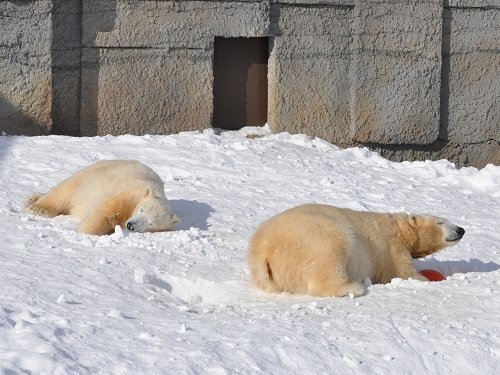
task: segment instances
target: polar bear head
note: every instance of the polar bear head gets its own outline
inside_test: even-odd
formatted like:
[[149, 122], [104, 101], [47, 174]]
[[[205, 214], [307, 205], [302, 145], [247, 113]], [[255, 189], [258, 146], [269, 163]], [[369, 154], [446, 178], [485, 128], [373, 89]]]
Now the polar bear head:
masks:
[[165, 197], [155, 196], [149, 193], [138, 203], [131, 217], [127, 220], [126, 224], [127, 230], [138, 232], [156, 232], [173, 230], [176, 224], [180, 223], [180, 219], [172, 212], [168, 201]]
[[407, 218], [409, 229], [411, 240], [410, 251], [413, 258], [419, 258], [424, 257], [440, 250], [446, 247], [457, 244], [462, 238], [465, 232], [463, 228], [451, 223], [446, 219], [435, 216], [410, 214]]

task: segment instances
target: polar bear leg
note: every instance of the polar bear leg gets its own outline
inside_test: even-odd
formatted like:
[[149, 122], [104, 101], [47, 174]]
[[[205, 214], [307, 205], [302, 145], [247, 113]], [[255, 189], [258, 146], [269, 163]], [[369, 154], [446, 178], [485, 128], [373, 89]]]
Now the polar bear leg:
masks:
[[41, 197], [45, 194], [43, 193], [32, 193], [28, 198], [25, 203], [25, 207], [27, 208], [33, 204]]
[[416, 271], [412, 272], [409, 272], [401, 273], [398, 277], [402, 279], [411, 279], [415, 280], [424, 281], [426, 282], [430, 280]]
[[429, 281], [426, 277], [417, 272], [414, 263], [412, 256], [407, 252], [405, 253], [401, 252], [401, 254], [398, 259], [399, 259], [399, 263], [395, 265], [396, 267], [396, 277], [403, 279], [411, 279], [423, 281]]
[[87, 216], [85, 216], [82, 220], [78, 227], [78, 231], [82, 233], [97, 235], [104, 235], [113, 233], [116, 224], [116, 220], [110, 215], [101, 209], [90, 212]]
[[328, 296], [332, 296], [341, 297], [351, 295], [355, 297], [361, 296], [365, 293], [365, 289], [361, 283], [346, 278], [332, 277], [312, 277], [308, 283], [308, 294], [325, 297]]
[[47, 217], [51, 218], [65, 213], [67, 207], [62, 207], [59, 200], [52, 194], [48, 193], [49, 194], [33, 193], [27, 200], [25, 205], [27, 212], [38, 216]]

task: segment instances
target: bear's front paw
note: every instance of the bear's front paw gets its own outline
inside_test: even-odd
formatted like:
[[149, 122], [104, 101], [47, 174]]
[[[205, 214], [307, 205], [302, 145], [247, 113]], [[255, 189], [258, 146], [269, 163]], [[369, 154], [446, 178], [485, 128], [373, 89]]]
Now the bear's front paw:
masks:
[[355, 281], [353, 281], [343, 285], [342, 292], [343, 296], [353, 298], [358, 297], [364, 295], [366, 290], [365, 290], [364, 286], [360, 283]]
[[428, 282], [430, 280], [421, 274], [417, 272], [416, 273], [410, 276], [409, 279], [417, 280], [422, 281]]

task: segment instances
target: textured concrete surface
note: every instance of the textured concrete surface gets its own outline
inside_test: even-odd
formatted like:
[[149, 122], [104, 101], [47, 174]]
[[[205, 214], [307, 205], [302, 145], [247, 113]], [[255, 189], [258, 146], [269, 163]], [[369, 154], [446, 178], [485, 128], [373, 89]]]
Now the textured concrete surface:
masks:
[[211, 127], [213, 108], [213, 44], [215, 36], [231, 37], [240, 36], [261, 36], [267, 34], [269, 27], [269, 4], [265, 2], [160, 2], [142, 1], [126, 2], [87, 0], [83, 2], [82, 42], [85, 48], [82, 60], [82, 85], [81, 124], [82, 134], [160, 134]]
[[0, 1], [0, 133], [15, 134], [37, 135], [49, 133], [52, 127], [51, 106], [52, 93], [51, 54], [51, 1]]
[[76, 136], [80, 134], [80, 76], [81, 52], [80, 48], [81, 32], [81, 0], [53, 0], [52, 19], [52, 93], [53, 97], [52, 106], [52, 114], [53, 122], [52, 133]]
[[364, 0], [357, 3], [354, 12], [353, 32], [352, 95], [352, 108], [353, 140], [360, 142], [373, 142], [387, 144], [430, 144], [437, 140], [439, 133], [439, 113], [442, 17], [441, 0], [402, 1], [398, 0]]
[[478, 143], [463, 143], [457, 144], [450, 142], [438, 142], [434, 145], [427, 147], [416, 147], [409, 145], [403, 145], [381, 146], [373, 145], [370, 148], [378, 152], [385, 157], [395, 161], [416, 160], [432, 160], [447, 159], [453, 162], [458, 166], [475, 166], [480, 168], [490, 163], [500, 166], [500, 156], [499, 143], [495, 140]]
[[495, 8], [500, 8], [500, 0], [447, 0], [448, 4], [445, 4], [450, 7], [471, 8], [492, 8], [497, 7]]
[[449, 85], [448, 137], [450, 141], [457, 144], [462, 143], [477, 143], [492, 140], [500, 142], [500, 9], [485, 10], [475, 9], [452, 9], [448, 14], [450, 20]]
[[131, 1], [118, 2], [111, 0], [83, 0], [83, 29], [82, 42], [84, 46], [153, 48], [168, 48], [174, 46], [180, 48], [197, 48], [206, 49], [211, 48], [214, 36], [233, 37], [241, 36], [245, 37], [266, 35], [269, 28], [269, 2], [253, 1], [239, 1], [235, 2], [225, 1]]
[[[351, 39], [349, 22], [351, 13], [350, 8], [320, 7], [308, 7], [304, 8], [284, 5], [277, 5], [272, 8], [272, 16], [274, 31], [276, 35], [269, 62], [269, 123], [274, 132], [285, 131], [296, 133], [305, 133], [338, 143], [347, 143], [350, 139], [349, 88], [349, 51]], [[321, 79], [311, 79], [311, 77], [321, 77]]]
[[209, 128], [211, 124], [212, 88], [212, 54], [203, 50], [179, 50], [175, 49], [171, 51], [150, 49], [83, 49], [82, 62], [82, 100], [81, 125], [82, 135], [129, 134], [165, 134], [183, 131]]
[[272, 4], [288, 4], [295, 5], [314, 6], [318, 6], [322, 7], [327, 6], [354, 6], [357, 0], [270, 0], [269, 2]]

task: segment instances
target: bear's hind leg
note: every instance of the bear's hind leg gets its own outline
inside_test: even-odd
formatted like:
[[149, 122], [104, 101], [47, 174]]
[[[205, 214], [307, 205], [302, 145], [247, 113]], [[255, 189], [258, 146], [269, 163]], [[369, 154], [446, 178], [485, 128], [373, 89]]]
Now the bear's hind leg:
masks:
[[323, 233], [323, 237], [319, 238], [314, 238], [313, 246], [314, 252], [314, 257], [310, 263], [315, 266], [310, 268], [306, 275], [307, 286], [307, 293], [316, 296], [334, 296], [338, 297], [349, 296], [357, 297], [365, 294], [365, 289], [363, 285], [353, 279], [353, 275], [347, 271], [348, 254], [350, 245], [350, 240], [339, 230], [333, 230], [335, 231]]
[[51, 218], [65, 213], [65, 209], [61, 208], [57, 199], [54, 199], [52, 195], [39, 193], [33, 193], [27, 200], [25, 204], [25, 208], [28, 213], [44, 217], [48, 217]]
[[45, 194], [43, 193], [32, 193], [28, 198], [25, 203], [25, 208], [27, 208], [31, 206], [33, 204], [41, 197]]
[[308, 294], [324, 297], [331, 296], [341, 297], [346, 296], [350, 296], [357, 297], [365, 294], [365, 287], [360, 283], [344, 277], [312, 277], [309, 281], [307, 286], [308, 290]]

